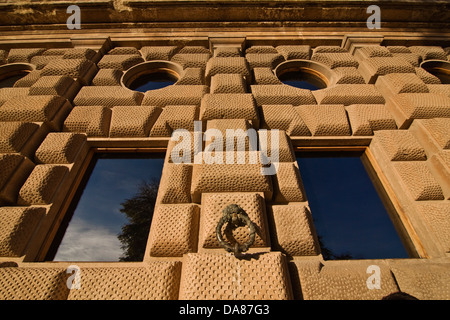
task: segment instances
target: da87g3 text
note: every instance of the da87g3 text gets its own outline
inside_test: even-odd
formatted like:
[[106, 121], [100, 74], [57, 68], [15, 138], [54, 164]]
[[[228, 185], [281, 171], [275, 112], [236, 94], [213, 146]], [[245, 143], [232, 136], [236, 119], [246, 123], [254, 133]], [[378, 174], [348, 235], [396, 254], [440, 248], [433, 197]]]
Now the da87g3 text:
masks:
[[226, 315], [249, 315], [253, 314], [260, 315], [265, 315], [269, 314], [269, 305], [256, 305], [248, 304], [230, 305], [226, 304], [224, 305], [223, 306], [223, 314]]

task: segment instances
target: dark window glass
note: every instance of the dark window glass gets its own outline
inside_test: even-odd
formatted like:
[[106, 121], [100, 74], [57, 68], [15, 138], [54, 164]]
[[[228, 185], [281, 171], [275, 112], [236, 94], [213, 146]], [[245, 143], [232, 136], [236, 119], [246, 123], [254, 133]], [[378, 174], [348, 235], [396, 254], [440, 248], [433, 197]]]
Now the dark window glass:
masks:
[[307, 72], [303, 72], [299, 70], [300, 71], [285, 72], [279, 76], [279, 80], [284, 84], [303, 89], [307, 89], [313, 91], [325, 88], [326, 86], [322, 80], [315, 76]]
[[133, 90], [146, 93], [146, 91], [158, 89], [166, 87], [173, 84], [177, 81], [176, 77], [168, 73], [162, 72], [155, 72], [142, 75], [137, 78], [130, 84], [129, 88]]
[[383, 203], [376, 190], [361, 160], [362, 152], [321, 153], [315, 152], [298, 152], [297, 160], [304, 185], [314, 223], [320, 242], [324, 259], [371, 259], [394, 258], [408, 258], [408, 255]]
[[147, 154], [128, 157], [123, 154], [96, 154], [90, 164], [84, 180], [80, 185], [49, 252], [46, 260], [61, 261], [142, 261], [145, 250], [164, 159], [164, 154]]

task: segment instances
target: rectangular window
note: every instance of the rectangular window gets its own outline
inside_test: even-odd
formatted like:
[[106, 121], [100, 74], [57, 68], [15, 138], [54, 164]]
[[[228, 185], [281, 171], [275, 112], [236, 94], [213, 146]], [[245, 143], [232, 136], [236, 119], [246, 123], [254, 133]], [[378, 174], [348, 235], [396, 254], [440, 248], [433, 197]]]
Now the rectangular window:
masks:
[[396, 258], [409, 258], [408, 253], [391, 219], [388, 211], [376, 189], [366, 169], [363, 161], [364, 151], [332, 151], [328, 152], [302, 151], [297, 153], [297, 160], [304, 185], [314, 223], [319, 239], [324, 259], [373, 259]]
[[164, 154], [157, 153], [128, 154], [124, 153], [94, 153], [93, 157], [74, 196], [55, 237], [45, 260], [50, 261], [142, 261], [146, 245], [164, 161]]

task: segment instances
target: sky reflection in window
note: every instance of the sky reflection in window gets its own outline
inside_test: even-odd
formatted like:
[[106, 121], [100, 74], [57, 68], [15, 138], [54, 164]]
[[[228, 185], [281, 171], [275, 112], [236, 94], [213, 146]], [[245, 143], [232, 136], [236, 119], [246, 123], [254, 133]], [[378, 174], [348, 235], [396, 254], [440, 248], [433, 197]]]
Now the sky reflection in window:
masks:
[[297, 153], [297, 160], [304, 185], [315, 227], [320, 240], [324, 259], [371, 259], [394, 258], [408, 258], [408, 255], [392, 222], [361, 160], [361, 153], [331, 153]]
[[[81, 184], [68, 212], [65, 217], [71, 217], [70, 221], [65, 221], [67, 229], [63, 223], [54, 242], [54, 247], [49, 254], [49, 260], [58, 261], [120, 261], [125, 253], [123, 248], [124, 243], [119, 240], [118, 236], [122, 231], [122, 227], [130, 222], [127, 215], [119, 210], [124, 208], [123, 203], [128, 199], [132, 199], [137, 196], [143, 183], [154, 181], [153, 186], [157, 189], [161, 175], [164, 159], [162, 154], [143, 155], [136, 157], [128, 158], [123, 154], [95, 154], [85, 177], [85, 181]], [[151, 221], [151, 216], [153, 212], [152, 203], [150, 203], [145, 213], [147, 221]], [[140, 233], [147, 234], [150, 226], [146, 225]], [[154, 204], [154, 198], [147, 200]], [[137, 250], [145, 251], [145, 243], [143, 248]], [[55, 251], [57, 246], [55, 257], [51, 257]]]

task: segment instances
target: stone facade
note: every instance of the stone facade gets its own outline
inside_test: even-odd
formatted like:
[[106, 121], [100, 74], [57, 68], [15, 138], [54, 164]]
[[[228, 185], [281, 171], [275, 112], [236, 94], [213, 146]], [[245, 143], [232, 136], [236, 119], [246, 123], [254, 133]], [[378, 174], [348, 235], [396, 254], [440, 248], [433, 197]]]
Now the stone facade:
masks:
[[[401, 32], [354, 33], [350, 21], [333, 36], [313, 32], [300, 36], [288, 33], [283, 36], [274, 25], [268, 38], [257, 27], [239, 32], [231, 30], [220, 36], [207, 25], [199, 35], [172, 35], [165, 31], [158, 36], [134, 33], [87, 30], [58, 33], [56, 26], [47, 30], [37, 21], [27, 23], [27, 16], [11, 11], [9, 16], [36, 27], [29, 32], [39, 35], [34, 40], [19, 28], [10, 28], [0, 38], [0, 67], [16, 63], [31, 65], [32, 71], [10, 88], [0, 88], [0, 299], [379, 299], [400, 291], [421, 299], [450, 299], [450, 87], [419, 66], [421, 61], [438, 60], [450, 64], [450, 37], [437, 33], [409, 36]], [[166, 156], [156, 206], [143, 262], [76, 263], [82, 270], [83, 284], [80, 290], [69, 290], [66, 285], [68, 263], [42, 262], [93, 149], [164, 149]], [[298, 147], [345, 148], [359, 147], [365, 150], [392, 205], [410, 248], [411, 259], [354, 260], [332, 261], [323, 259], [311, 215], [295, 154]], [[174, 164], [170, 155], [177, 142], [169, 140], [173, 131], [182, 128], [194, 132], [193, 121], [201, 121], [203, 129], [255, 129], [260, 135], [263, 129], [279, 129], [279, 159], [277, 175], [261, 175], [261, 163], [231, 164]], [[246, 259], [236, 257], [220, 248], [215, 236], [215, 227], [223, 209], [229, 203], [240, 204], [259, 229]], [[121, 78], [132, 66], [157, 60], [175, 63], [182, 71], [178, 81], [172, 86], [144, 93], [133, 91], [123, 85]], [[332, 81], [325, 89], [314, 91], [289, 87], [279, 81], [274, 70], [282, 63], [299, 59], [320, 64]], [[381, 290], [368, 290], [366, 269], [372, 265], [379, 265], [382, 276]], [[123, 20], [113, 16], [109, 23], [125, 23], [141, 4], [137, 1], [119, 2], [124, 12]], [[244, 242], [248, 232], [240, 227], [234, 237]], [[252, 152], [247, 141], [243, 158], [248, 159]], [[13, 5], [0, 2], [8, 10]], [[92, 19], [93, 5], [87, 19]], [[234, 17], [238, 13], [228, 8]]]

